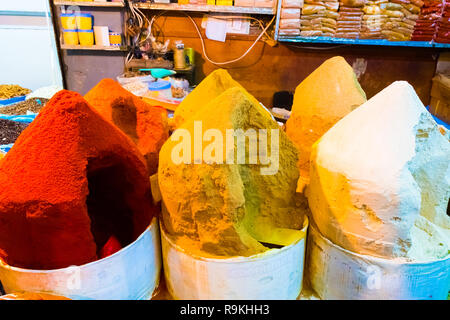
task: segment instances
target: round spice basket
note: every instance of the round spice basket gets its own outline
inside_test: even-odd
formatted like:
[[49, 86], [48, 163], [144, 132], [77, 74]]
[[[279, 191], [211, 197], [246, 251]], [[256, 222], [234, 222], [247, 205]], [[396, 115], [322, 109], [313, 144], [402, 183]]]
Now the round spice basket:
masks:
[[59, 295], [74, 299], [88, 300], [92, 299], [113, 300], [139, 300], [150, 299], [153, 293], [159, 284], [161, 266], [160, 239], [158, 221], [155, 217], [151, 224], [136, 241], [114, 254], [106, 258], [83, 265], [54, 270], [29, 270], [9, 266], [0, 260], [0, 279], [6, 293], [23, 292], [39, 292]]
[[308, 251], [306, 276], [309, 280], [312, 287], [321, 299], [394, 299], [401, 300], [406, 299], [410, 300], [423, 299], [446, 299], [450, 288], [450, 258], [430, 262], [418, 263], [411, 263], [374, 257], [366, 255], [357, 254], [339, 247], [321, 235], [315, 227], [311, 225], [308, 241]]
[[248, 257], [240, 257], [224, 259], [205, 258], [191, 255], [172, 242], [164, 231], [163, 222], [161, 226], [162, 246], [164, 270], [168, 290], [174, 299], [191, 300], [203, 299], [226, 300], [259, 300], [263, 299], [278, 300], [296, 299], [301, 291], [302, 285], [306, 239], [308, 220], [305, 219], [303, 230], [304, 236], [291, 245], [278, 249], [272, 249], [264, 253]]

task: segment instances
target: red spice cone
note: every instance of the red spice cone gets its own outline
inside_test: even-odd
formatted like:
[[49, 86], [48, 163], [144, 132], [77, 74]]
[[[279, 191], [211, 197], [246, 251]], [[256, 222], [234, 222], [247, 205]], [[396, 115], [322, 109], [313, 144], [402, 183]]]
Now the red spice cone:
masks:
[[145, 158], [150, 175], [157, 173], [159, 152], [162, 146], [169, 136], [167, 113], [165, 109], [149, 105], [139, 98], [120, 86], [120, 84], [111, 79], [103, 79], [92, 89], [85, 95], [85, 99], [104, 117], [119, 128], [133, 140], [137, 144], [138, 148]]
[[144, 159], [130, 139], [91, 108], [79, 94], [64, 90], [58, 93], [50, 100], [37, 117], [19, 137], [0, 165], [0, 258], [10, 265], [32, 269], [52, 269], [84, 264], [97, 259], [97, 249], [102, 247], [111, 235], [115, 235], [124, 245], [134, 241], [146, 228], [158, 209], [152, 205], [150, 185]]

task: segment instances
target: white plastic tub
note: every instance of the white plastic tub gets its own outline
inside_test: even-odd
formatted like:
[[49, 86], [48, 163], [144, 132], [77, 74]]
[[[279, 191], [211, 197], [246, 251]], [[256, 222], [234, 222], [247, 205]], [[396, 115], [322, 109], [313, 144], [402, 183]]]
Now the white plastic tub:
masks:
[[153, 293], [159, 284], [161, 265], [160, 242], [158, 219], [154, 218], [151, 224], [136, 241], [114, 254], [106, 258], [83, 265], [54, 270], [33, 270], [11, 267], [0, 260], [0, 279], [6, 293], [23, 292], [41, 292], [64, 296], [72, 299], [133, 300], [151, 299]]
[[358, 254], [341, 248], [325, 238], [311, 224], [308, 240], [307, 273], [311, 286], [321, 299], [396, 299], [400, 300], [407, 299], [446, 299], [450, 288], [450, 258], [424, 263], [412, 263], [399, 260], [391, 260]]
[[163, 224], [161, 224], [161, 232], [164, 270], [168, 291], [174, 299], [190, 300], [205, 299], [226, 300], [224, 299], [241, 300], [246, 299], [250, 300], [271, 299], [278, 300], [296, 299], [301, 291], [302, 285], [306, 239], [308, 221], [306, 218], [302, 230], [304, 234], [303, 238], [288, 246], [278, 249], [272, 249], [264, 253], [249, 257], [241, 257], [222, 259], [206, 258], [190, 255], [170, 240], [164, 230]]

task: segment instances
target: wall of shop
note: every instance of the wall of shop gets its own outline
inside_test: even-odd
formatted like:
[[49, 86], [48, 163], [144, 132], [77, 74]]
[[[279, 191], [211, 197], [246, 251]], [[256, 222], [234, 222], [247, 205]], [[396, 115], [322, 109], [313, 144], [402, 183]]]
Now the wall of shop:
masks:
[[[121, 52], [93, 51], [63, 50], [62, 53], [64, 64], [64, 71], [66, 78], [68, 89], [79, 92], [83, 94], [90, 90], [94, 85], [104, 78], [114, 78], [123, 72], [125, 60], [125, 53]], [[123, 12], [116, 9], [96, 8], [81, 7], [81, 12], [91, 12], [94, 16], [94, 24], [100, 26], [109, 26], [111, 31], [122, 32], [123, 16]], [[60, 7], [55, 7], [55, 12], [59, 15], [60, 11]]]
[[2, 42], [1, 50], [3, 59], [0, 62], [0, 83], [9, 84], [18, 84], [33, 90], [43, 86], [56, 85], [62, 85], [62, 76], [57, 53], [56, 44], [51, 18], [49, 14], [49, 6], [47, 0], [26, 0], [21, 2], [13, 1], [2, 1], [0, 4], [0, 38]]
[[[332, 48], [322, 47], [309, 48], [278, 43], [274, 48], [260, 41], [244, 59], [232, 65], [226, 67], [234, 78], [238, 81], [262, 102], [266, 105], [271, 106], [273, 92], [287, 90], [293, 91], [298, 84], [325, 60], [336, 55], [343, 55], [357, 72], [361, 84], [369, 97], [375, 94], [395, 80], [406, 80], [412, 84], [424, 103], [428, 105], [431, 85], [431, 79], [434, 75], [439, 52], [434, 49], [378, 47], [337, 46]], [[85, 93], [103, 77], [116, 77], [123, 69], [123, 55], [89, 54], [71, 53], [64, 56], [67, 69], [75, 73], [68, 78], [68, 88]], [[197, 53], [196, 81], [199, 81], [217, 67], [201, 57], [202, 46], [195, 28], [186, 17], [172, 13], [168, 16], [164, 16], [158, 19], [156, 23], [159, 30], [162, 30], [161, 39], [183, 40], [186, 47], [193, 47]], [[207, 53], [214, 61], [223, 61], [233, 59], [240, 56], [252, 43], [256, 36], [237, 36], [229, 35], [225, 43], [205, 39]], [[200, 27], [202, 14], [194, 15], [196, 23]]]

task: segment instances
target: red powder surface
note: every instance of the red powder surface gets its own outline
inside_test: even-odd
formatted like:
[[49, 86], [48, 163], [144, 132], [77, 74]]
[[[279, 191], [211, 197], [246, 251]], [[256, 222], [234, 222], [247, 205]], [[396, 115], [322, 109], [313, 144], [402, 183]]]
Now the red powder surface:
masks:
[[140, 151], [146, 159], [149, 172], [151, 175], [157, 172], [159, 153], [162, 146], [169, 136], [167, 113], [166, 109], [152, 106], [146, 103], [141, 99], [120, 86], [120, 84], [111, 79], [103, 79], [92, 89], [85, 95], [85, 99], [105, 118], [113, 123], [129, 136], [137, 145]]
[[135, 240], [146, 229], [157, 210], [152, 203], [148, 173], [142, 156], [132, 141], [118, 129], [94, 111], [78, 93], [62, 90], [50, 100], [37, 117], [19, 137], [13, 147], [0, 164], [0, 258], [10, 265], [30, 269], [52, 269], [84, 264], [96, 260], [100, 250], [113, 235], [123, 247]]

